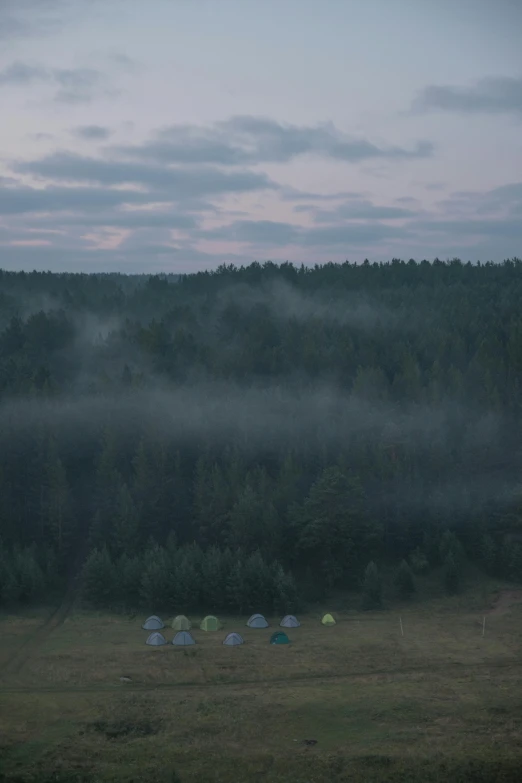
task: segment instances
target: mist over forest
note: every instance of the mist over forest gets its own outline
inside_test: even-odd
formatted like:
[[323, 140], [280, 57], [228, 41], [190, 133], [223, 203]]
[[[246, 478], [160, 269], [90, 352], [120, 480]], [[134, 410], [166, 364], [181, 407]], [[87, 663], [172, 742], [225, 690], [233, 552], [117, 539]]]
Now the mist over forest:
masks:
[[327, 264], [310, 268], [268, 263], [187, 275], [132, 276], [0, 272], [0, 602], [5, 606], [38, 600], [78, 583], [87, 602], [97, 607], [239, 610], [291, 610], [305, 601], [325, 598], [338, 588], [360, 589], [370, 562], [384, 573], [407, 573], [410, 587], [418, 575], [439, 573], [448, 591], [457, 591], [461, 574], [479, 571], [522, 579], [522, 479], [522, 260], [480, 265], [447, 262], [394, 261], [388, 264]]

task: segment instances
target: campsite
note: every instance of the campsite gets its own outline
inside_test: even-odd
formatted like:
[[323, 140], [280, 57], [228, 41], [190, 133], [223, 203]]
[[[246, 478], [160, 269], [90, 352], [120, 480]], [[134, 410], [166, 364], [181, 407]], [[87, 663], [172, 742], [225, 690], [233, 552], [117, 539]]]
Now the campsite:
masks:
[[[232, 773], [237, 780], [296, 781], [442, 781], [454, 774], [491, 774], [473, 779], [514, 781], [522, 758], [520, 745], [522, 695], [519, 633], [522, 609], [515, 596], [499, 597], [487, 608], [485, 633], [482, 637], [483, 608], [499, 586], [492, 583], [487, 597], [480, 591], [380, 612], [332, 609], [337, 624], [328, 627], [321, 623], [322, 609], [298, 616], [300, 627], [280, 628], [281, 617], [267, 616], [268, 628], [248, 628], [246, 616], [220, 617], [221, 629], [210, 633], [199, 628], [203, 616], [188, 616], [195, 646], [173, 647], [172, 617], [162, 617], [167, 645], [148, 648], [144, 642], [149, 632], [140, 627], [146, 618], [74, 610], [59, 624], [48, 630], [44, 611], [1, 617], [0, 733], [5, 775], [24, 775], [23, 780], [45, 780], [49, 771], [82, 769], [80, 780], [135, 781], [226, 781]], [[269, 644], [271, 635], [285, 630], [292, 643], [282, 646]], [[240, 633], [245, 644], [228, 647], [222, 642], [229, 633]], [[499, 751], [503, 758], [503, 777], [494, 777]]]
[[0, 0], [0, 783], [522, 783], [522, 2], [341, 0]]

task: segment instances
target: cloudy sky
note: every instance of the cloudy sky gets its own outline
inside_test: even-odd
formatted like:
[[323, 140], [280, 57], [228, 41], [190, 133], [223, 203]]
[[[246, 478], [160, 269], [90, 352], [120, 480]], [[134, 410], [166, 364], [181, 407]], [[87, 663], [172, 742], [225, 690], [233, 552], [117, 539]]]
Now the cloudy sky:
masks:
[[274, 261], [315, 262], [457, 257], [475, 262], [522, 256], [522, 2], [515, 0], [208, 0], [0, 0], [0, 268], [66, 271], [190, 272], [228, 262]]

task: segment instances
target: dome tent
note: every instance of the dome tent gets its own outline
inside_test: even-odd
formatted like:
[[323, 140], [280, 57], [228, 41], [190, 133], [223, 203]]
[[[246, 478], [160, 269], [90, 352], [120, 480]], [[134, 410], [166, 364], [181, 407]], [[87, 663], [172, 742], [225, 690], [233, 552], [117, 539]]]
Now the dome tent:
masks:
[[222, 627], [220, 622], [217, 617], [209, 615], [205, 617], [202, 621], [200, 625], [201, 630], [208, 631], [217, 631]]
[[279, 645], [288, 644], [291, 642], [285, 632], [280, 631], [274, 633], [271, 637], [270, 644]]
[[146, 644], [152, 646], [161, 646], [167, 644], [165, 637], [161, 633], [157, 632], [152, 632], [146, 640]]
[[295, 616], [291, 615], [286, 615], [282, 620], [280, 624], [281, 627], [289, 627], [293, 628], [300, 627], [300, 623]]
[[175, 635], [173, 639], [172, 644], [178, 646], [185, 646], [194, 645], [195, 641], [189, 631], [179, 631]]
[[253, 628], [266, 628], [270, 626], [262, 614], [253, 614], [247, 622], [247, 626]]
[[178, 631], [187, 631], [191, 629], [192, 625], [190, 621], [186, 616], [182, 615], [178, 615], [173, 619], [172, 624], [172, 628]]
[[232, 632], [227, 635], [223, 642], [223, 645], [230, 646], [234, 646], [244, 644], [244, 640], [240, 634], [235, 632]]
[[158, 616], [154, 615], [148, 618], [142, 626], [143, 630], [159, 630], [164, 628], [164, 624]]
[[329, 613], [328, 613], [323, 616], [323, 617], [321, 621], [322, 624], [326, 626], [332, 626], [336, 624], [336, 621], [333, 616]]

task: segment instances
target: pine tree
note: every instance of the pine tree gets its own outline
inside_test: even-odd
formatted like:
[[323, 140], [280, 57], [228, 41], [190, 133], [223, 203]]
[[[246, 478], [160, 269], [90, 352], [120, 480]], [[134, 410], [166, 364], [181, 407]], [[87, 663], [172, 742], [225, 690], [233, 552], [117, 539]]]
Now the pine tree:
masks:
[[244, 561], [243, 568], [243, 606], [250, 611], [263, 611], [271, 608], [273, 592], [273, 578], [269, 568], [265, 562], [260, 552], [257, 551]]
[[411, 597], [415, 593], [416, 589], [415, 581], [411, 570], [406, 560], [402, 560], [395, 576], [395, 584], [401, 598], [406, 599]]
[[349, 578], [353, 573], [357, 552], [366, 550], [373, 533], [373, 526], [369, 523], [364, 510], [364, 496], [360, 482], [356, 476], [348, 477], [340, 471], [338, 467], [331, 467], [323, 470], [320, 476], [312, 486], [309, 495], [302, 506], [294, 509], [293, 522], [298, 538], [298, 546], [308, 562], [321, 563], [326, 576], [344, 574]]
[[464, 551], [461, 542], [453, 532], [449, 530], [445, 530], [441, 537], [439, 549], [440, 553], [440, 558], [444, 563], [450, 554], [452, 555], [457, 565], [457, 566], [461, 565], [464, 559]]
[[18, 600], [25, 602], [29, 602], [36, 598], [42, 598], [45, 587], [45, 577], [36, 559], [34, 551], [30, 548], [28, 548], [14, 553], [14, 570], [17, 586]]
[[7, 606], [19, 600], [20, 596], [20, 588], [14, 566], [14, 559], [9, 551], [0, 544], [0, 605]]
[[216, 547], [212, 547], [204, 553], [202, 560], [201, 587], [201, 600], [203, 605], [208, 607], [215, 605], [217, 609], [223, 609], [226, 604], [226, 571], [224, 567], [224, 560], [222, 552]]
[[487, 574], [494, 576], [497, 573], [499, 564], [499, 554], [498, 547], [492, 536], [486, 533], [481, 537], [479, 545], [479, 556], [483, 567]]
[[135, 455], [132, 461], [133, 471], [132, 493], [139, 511], [140, 519], [140, 527], [145, 535], [153, 536], [156, 540], [161, 541], [161, 526], [157, 513], [157, 488], [154, 471], [150, 456], [150, 452], [143, 438], [139, 444]]
[[381, 577], [376, 564], [372, 560], [365, 569], [364, 577], [362, 587], [362, 606], [364, 610], [378, 609], [382, 608], [382, 594], [383, 590]]
[[409, 563], [414, 574], [423, 574], [429, 571], [430, 565], [428, 560], [423, 550], [419, 547], [418, 547], [412, 551], [409, 556]]
[[[201, 605], [201, 590], [202, 584], [198, 566], [197, 560], [191, 547], [183, 547], [178, 553], [176, 560], [175, 577], [175, 600], [176, 612], [183, 613], [194, 610]], [[204, 611], [209, 611], [206, 607]]]
[[166, 550], [156, 544], [152, 544], [145, 552], [140, 586], [140, 602], [149, 611], [154, 611], [153, 607], [165, 608], [169, 605], [172, 588], [171, 584], [176, 585], [176, 576], [172, 570]]
[[142, 560], [139, 556], [133, 557], [124, 554], [115, 562], [116, 586], [118, 602], [126, 611], [137, 610], [140, 605], [141, 596], [140, 592], [142, 568]]
[[70, 492], [65, 469], [61, 460], [58, 455], [55, 442], [51, 440], [48, 451], [46, 470], [46, 483], [45, 512], [48, 527], [59, 552], [62, 553], [68, 549], [73, 532], [72, 527], [72, 513]]
[[297, 590], [295, 582], [291, 574], [285, 572], [280, 564], [276, 563], [273, 567], [272, 572], [273, 579], [272, 594], [272, 607], [279, 612], [285, 614], [297, 611], [298, 607]]
[[231, 509], [229, 519], [229, 533], [228, 542], [233, 549], [240, 548], [250, 552], [257, 548], [263, 536], [263, 522], [264, 510], [261, 500], [251, 485], [247, 483]]
[[196, 464], [193, 486], [193, 514], [201, 541], [205, 544], [219, 543], [223, 537], [231, 505], [229, 492], [220, 465], [212, 464], [209, 458], [201, 455]]
[[457, 593], [460, 585], [460, 569], [453, 553], [450, 551], [447, 555], [443, 565], [443, 576], [445, 588], [448, 594], [452, 595]]
[[229, 572], [226, 589], [228, 605], [232, 611], [242, 614], [246, 604], [245, 599], [245, 586], [244, 567], [241, 558], [237, 558]]
[[522, 546], [518, 543], [509, 544], [508, 565], [508, 573], [511, 579], [515, 580], [517, 582], [522, 582]]
[[104, 547], [100, 550], [93, 550], [88, 557], [83, 567], [82, 574], [82, 596], [86, 602], [96, 608], [108, 608], [112, 606], [117, 588], [115, 577], [116, 576], [113, 564], [107, 547]]
[[127, 485], [123, 484], [119, 489], [117, 506], [113, 530], [113, 534], [114, 550], [120, 554], [126, 553], [130, 558], [137, 553], [140, 539], [139, 520], [139, 515], [132, 497]]
[[114, 491], [116, 487], [120, 487], [123, 482], [117, 463], [116, 439], [114, 434], [109, 431], [105, 431], [102, 442], [102, 448], [96, 463], [94, 505], [94, 513], [90, 533], [90, 539], [93, 545], [101, 548], [105, 546], [110, 547], [113, 541], [113, 529], [118, 509], [118, 493]]

